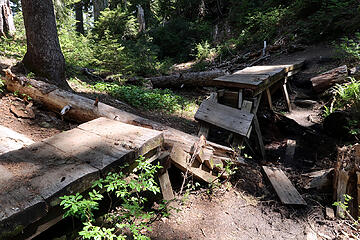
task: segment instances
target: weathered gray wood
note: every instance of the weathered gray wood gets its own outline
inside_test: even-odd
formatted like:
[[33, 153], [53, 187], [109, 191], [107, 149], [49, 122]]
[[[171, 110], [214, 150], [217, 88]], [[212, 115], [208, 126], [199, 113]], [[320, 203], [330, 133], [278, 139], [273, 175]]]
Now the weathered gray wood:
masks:
[[266, 158], [265, 147], [264, 145], [262, 136], [259, 123], [256, 115], [255, 114], [253, 121], [253, 123], [255, 130], [258, 142], [260, 150], [263, 160], [267, 159]]
[[249, 113], [223, 105], [214, 102], [212, 101], [206, 100], [201, 104], [199, 109], [195, 115], [195, 119], [198, 120], [204, 121], [222, 128], [238, 134], [244, 136], [246, 136], [248, 132], [251, 125], [252, 120], [254, 116], [253, 114]]
[[163, 199], [169, 201], [174, 199], [175, 198], [171, 184], [168, 173], [168, 170], [164, 170], [166, 171], [162, 174], [158, 176], [161, 190], [163, 197]]
[[[51, 110], [59, 113], [64, 106], [68, 105], [72, 106], [71, 110], [64, 117], [80, 122], [84, 122], [93, 120], [100, 117], [104, 117], [125, 123], [144, 127], [156, 130], [162, 131], [164, 136], [165, 143], [165, 147], [169, 149], [175, 144], [181, 144], [184, 150], [189, 151], [194, 142], [198, 141], [198, 137], [190, 135], [162, 124], [141, 117], [116, 108], [103, 103], [99, 102], [97, 106], [94, 105], [95, 101], [58, 88], [54, 85], [28, 78], [15, 76], [8, 68], [6, 71], [5, 83], [8, 90], [13, 92], [17, 91], [21, 94], [25, 94], [30, 97], [35, 101], [39, 102]], [[215, 154], [222, 156], [233, 156], [233, 152], [231, 148], [225, 147], [208, 141], [208, 144], [215, 148]]]
[[191, 167], [189, 163], [190, 155], [184, 151], [183, 150], [180, 146], [174, 146], [170, 155], [170, 157], [172, 161], [179, 169], [183, 171], [187, 171], [192, 174], [195, 178], [209, 183], [215, 180], [217, 178], [216, 177], [209, 173], [202, 170], [203, 169]]
[[241, 88], [238, 92], [238, 108], [241, 109], [243, 104], [243, 91]]
[[209, 133], [210, 129], [210, 125], [204, 122], [200, 122], [200, 128], [198, 134], [199, 137], [204, 136], [206, 138], [208, 138]]
[[239, 88], [258, 89], [261, 84], [265, 84], [267, 83], [270, 76], [264, 74], [260, 75], [246, 74], [237, 74], [235, 73], [231, 75], [228, 75], [216, 78], [213, 80], [216, 84], [217, 86], [232, 87]]
[[19, 149], [25, 146], [27, 146], [34, 143], [31, 139], [8, 128], [4, 127], [0, 125], [0, 154]]
[[270, 88], [266, 88], [266, 93], [269, 106], [270, 110], [273, 110], [272, 100], [271, 93], [269, 89]]
[[282, 203], [292, 205], [307, 205], [303, 198], [302, 197], [294, 187], [286, 176], [281, 169], [275, 168], [276, 167], [271, 167], [263, 166], [263, 169], [265, 173], [269, 179], [276, 192], [280, 199]]
[[121, 123], [110, 119], [101, 118], [81, 125], [77, 128], [59, 134], [19, 150], [13, 151], [0, 155], [0, 237], [3, 232], [12, 231], [19, 225], [26, 226], [45, 216], [48, 210], [60, 202], [59, 197], [65, 194], [72, 194], [76, 192], [83, 192], [90, 188], [93, 181], [99, 179], [101, 172], [104, 176], [112, 167], [133, 161], [137, 156], [155, 151], [163, 144], [162, 132]]

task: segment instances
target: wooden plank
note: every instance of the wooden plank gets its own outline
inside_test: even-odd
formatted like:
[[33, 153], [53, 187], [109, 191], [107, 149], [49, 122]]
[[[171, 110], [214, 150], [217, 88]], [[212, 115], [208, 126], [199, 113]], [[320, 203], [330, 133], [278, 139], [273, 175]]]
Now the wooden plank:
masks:
[[201, 122], [200, 124], [200, 128], [198, 133], [198, 137], [205, 136], [203, 137], [208, 138], [209, 133], [210, 129], [210, 125], [204, 122]]
[[296, 146], [296, 140], [290, 139], [287, 140], [287, 145], [285, 154], [284, 163], [287, 164], [291, 164], [293, 160], [295, 152]]
[[242, 104], [243, 100], [243, 91], [241, 88], [238, 92], [238, 106], [237, 106], [240, 110], [242, 108], [243, 102]]
[[264, 74], [255, 75], [253, 74], [237, 74], [235, 73], [231, 75], [222, 76], [214, 79], [213, 81], [220, 86], [230, 87], [245, 88], [255, 89], [265, 81], [269, 79], [270, 75]]
[[162, 174], [161, 174], [158, 176], [161, 190], [163, 197], [163, 199], [169, 201], [174, 199], [175, 198], [171, 184], [168, 173], [168, 170], [167, 170]]
[[278, 75], [285, 75], [286, 70], [285, 69], [284, 65], [275, 65], [273, 66], [254, 66], [245, 68], [239, 71], [234, 72], [233, 74], [238, 75], [246, 75], [250, 74], [259, 75], [269, 75], [270, 77]]
[[244, 100], [241, 106], [241, 110], [242, 110], [249, 113], [251, 112], [253, 104], [253, 102], [246, 100]]
[[181, 170], [185, 172], [186, 172], [186, 170], [194, 176], [194, 178], [210, 183], [216, 179], [216, 177], [209, 173], [204, 171], [199, 168], [194, 168], [190, 166], [189, 167], [189, 163], [190, 155], [184, 151], [181, 147], [175, 145], [172, 150], [170, 157], [175, 166], [177, 167]]
[[195, 115], [195, 119], [198, 120], [204, 121], [222, 128], [238, 134], [244, 136], [246, 136], [248, 132], [251, 125], [252, 120], [254, 116], [253, 114], [249, 113], [223, 105], [210, 101], [206, 100], [201, 104], [199, 109]]
[[260, 150], [263, 160], [267, 159], [266, 158], [265, 147], [264, 145], [262, 136], [259, 123], [256, 115], [255, 114], [253, 121], [253, 123], [255, 130], [258, 142]]
[[219, 94], [218, 103], [232, 107], [237, 108], [238, 108], [239, 96], [239, 91], [235, 91], [223, 90], [221, 92], [221, 97]]
[[78, 128], [84, 130], [84, 131], [93, 133], [111, 140], [115, 140], [118, 144], [115, 143], [114, 145], [120, 145], [124, 143], [130, 148], [136, 149], [136, 158], [140, 155], [144, 155], [148, 152], [162, 145], [164, 141], [164, 138], [162, 132], [150, 129], [127, 124], [112, 120], [107, 118], [101, 117], [89, 122], [79, 125]]
[[283, 172], [282, 170], [274, 167], [271, 167], [263, 166], [263, 169], [265, 173], [269, 179], [276, 192], [280, 199], [283, 204], [292, 205], [307, 205], [303, 198], [295, 188], [290, 181]]
[[10, 129], [0, 125], [0, 154], [19, 149], [25, 146], [27, 146], [34, 143], [31, 139]]

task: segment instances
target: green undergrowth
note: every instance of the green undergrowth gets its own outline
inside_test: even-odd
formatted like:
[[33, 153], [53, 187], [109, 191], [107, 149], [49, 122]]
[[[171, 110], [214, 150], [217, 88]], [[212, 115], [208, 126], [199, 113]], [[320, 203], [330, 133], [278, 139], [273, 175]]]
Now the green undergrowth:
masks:
[[170, 113], [187, 111], [188, 112], [193, 112], [197, 107], [195, 100], [191, 100], [179, 95], [168, 89], [149, 89], [139, 86], [129, 85], [125, 85], [115, 82], [97, 82], [92, 84], [88, 84], [84, 82], [80, 82], [73, 79], [69, 80], [76, 84], [80, 84], [84, 87], [90, 89], [108, 94], [113, 97], [121, 101], [123, 101], [134, 107], [146, 110], [154, 111], [160, 111]]
[[[92, 187], [87, 196], [79, 193], [60, 197], [62, 201], [60, 204], [65, 211], [64, 217], [72, 217], [80, 219], [83, 225], [82, 229], [78, 232], [80, 239], [115, 239], [122, 240], [129, 239], [126, 235], [131, 235], [132, 239], [145, 240], [150, 238], [146, 236], [147, 231], [151, 231], [150, 224], [160, 216], [169, 216], [166, 207], [166, 203], [160, 203], [160, 207], [156, 211], [145, 208], [145, 204], [150, 200], [143, 193], [160, 194], [160, 188], [155, 180], [156, 172], [162, 167], [158, 164], [150, 164], [144, 157], [140, 157], [136, 162], [136, 167], [130, 175], [122, 172], [110, 173], [105, 177], [94, 182]], [[99, 217], [95, 216], [99, 209], [101, 201], [107, 195], [111, 200], [106, 214]]]

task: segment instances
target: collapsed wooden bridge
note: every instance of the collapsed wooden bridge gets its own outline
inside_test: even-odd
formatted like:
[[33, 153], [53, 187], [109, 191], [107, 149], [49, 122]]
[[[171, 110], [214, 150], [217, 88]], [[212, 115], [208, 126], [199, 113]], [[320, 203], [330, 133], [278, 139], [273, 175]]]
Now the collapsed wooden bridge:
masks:
[[[0, 239], [11, 239], [25, 229], [32, 229], [32, 237], [61, 220], [61, 215], [54, 215], [54, 210], [58, 205], [60, 196], [77, 192], [84, 192], [91, 186], [91, 182], [124, 164], [133, 162], [138, 156], [142, 155], [151, 160], [159, 159], [162, 151], [167, 151], [173, 164], [197, 178], [209, 182], [215, 181], [219, 174], [224, 178], [223, 163], [227, 161], [234, 161], [235, 152], [231, 149], [190, 135], [138, 116], [112, 107], [57, 88], [50, 84], [23, 77], [19, 78], [7, 71], [5, 81], [7, 89], [31, 96], [35, 101], [39, 101], [50, 109], [59, 112], [65, 106], [71, 106], [71, 110], [67, 113], [67, 117], [82, 122], [90, 121], [71, 130], [54, 136], [41, 142], [32, 144], [27, 147], [0, 155]], [[195, 118], [201, 122], [200, 135], [207, 135], [212, 125], [216, 125], [236, 134], [234, 144], [242, 144], [243, 140], [249, 137], [254, 127], [262, 155], [266, 156], [256, 115], [263, 91], [266, 95], [271, 108], [271, 89], [280, 84], [290, 108], [286, 88], [287, 78], [300, 69], [304, 61], [300, 61], [292, 65], [260, 66], [247, 68], [231, 75], [218, 78], [212, 81], [222, 88], [201, 104]], [[273, 174], [271, 180], [282, 201], [288, 204], [305, 204], [290, 182], [276, 185], [277, 174]], [[164, 198], [171, 199], [173, 195], [166, 169], [159, 178]], [[284, 186], [291, 190], [285, 192], [281, 190]]]

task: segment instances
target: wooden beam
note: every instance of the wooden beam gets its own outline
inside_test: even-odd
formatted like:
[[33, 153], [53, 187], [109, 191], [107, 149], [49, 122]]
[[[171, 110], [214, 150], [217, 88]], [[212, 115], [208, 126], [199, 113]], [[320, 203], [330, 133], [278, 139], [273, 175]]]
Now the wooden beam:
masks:
[[238, 134], [242, 136], [246, 136], [248, 132], [251, 125], [252, 120], [254, 116], [252, 113], [249, 113], [227, 106], [213, 102], [214, 101], [204, 100], [195, 115], [195, 119], [207, 122], [214, 125], [230, 131]]
[[271, 167], [263, 166], [263, 169], [270, 181], [280, 199], [283, 204], [292, 205], [307, 205], [303, 198], [295, 188], [290, 181], [283, 172], [282, 170], [274, 167]]
[[158, 176], [161, 190], [163, 197], [163, 199], [169, 201], [174, 199], [175, 198], [171, 184], [168, 173], [168, 170], [164, 170], [166, 171], [162, 174]]
[[262, 136], [259, 123], [256, 115], [255, 115], [253, 120], [253, 124], [256, 132], [258, 142], [260, 150], [263, 160], [267, 159], [266, 158], [265, 148], [264, 145]]
[[270, 88], [266, 88], [266, 90], [267, 98], [270, 110], [273, 110], [272, 100], [271, 93], [269, 89]]

